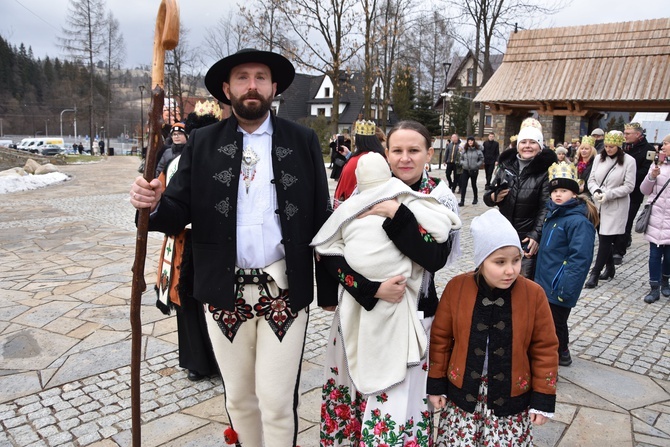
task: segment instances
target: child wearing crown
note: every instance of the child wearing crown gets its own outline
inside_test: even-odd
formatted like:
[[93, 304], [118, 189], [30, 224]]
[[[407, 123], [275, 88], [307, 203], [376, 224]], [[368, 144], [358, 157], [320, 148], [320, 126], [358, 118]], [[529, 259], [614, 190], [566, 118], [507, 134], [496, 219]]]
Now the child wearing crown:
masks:
[[534, 280], [543, 288], [548, 298], [559, 343], [559, 366], [569, 366], [572, 362], [568, 347], [569, 339], [567, 320], [580, 295], [592, 261], [595, 238], [595, 228], [598, 224], [598, 213], [594, 204], [584, 195], [578, 197], [579, 187], [577, 169], [574, 164], [561, 162], [552, 164], [548, 171], [551, 199], [546, 205], [548, 210], [543, 227], [538, 254], [536, 271]]

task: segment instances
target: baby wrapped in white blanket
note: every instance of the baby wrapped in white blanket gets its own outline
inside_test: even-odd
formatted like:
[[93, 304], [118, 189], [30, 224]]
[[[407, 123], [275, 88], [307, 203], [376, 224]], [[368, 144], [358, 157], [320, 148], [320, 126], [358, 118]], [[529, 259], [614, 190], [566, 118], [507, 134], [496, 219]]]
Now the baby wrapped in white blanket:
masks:
[[404, 275], [407, 281], [405, 295], [400, 303], [390, 303], [380, 300], [371, 311], [367, 311], [341, 286], [337, 318], [338, 318], [351, 379], [360, 393], [371, 394], [387, 389], [404, 380], [407, 368], [419, 364], [426, 354], [427, 335], [417, 315], [417, 302], [424, 278], [424, 269], [402, 253], [388, 237], [382, 226], [386, 218], [375, 215], [357, 217], [375, 204], [386, 200], [395, 199], [409, 208], [428, 235], [437, 243], [447, 242], [451, 232], [460, 229], [461, 222], [456, 213], [441, 203], [438, 198], [446, 196], [447, 187], [442, 182], [428, 195], [413, 191], [400, 180], [392, 177], [386, 160], [380, 154], [370, 153], [360, 157], [356, 171], [358, 192], [342, 203], [315, 236], [311, 244], [321, 256], [342, 255], [353, 269], [370, 280], [382, 282], [397, 275]]

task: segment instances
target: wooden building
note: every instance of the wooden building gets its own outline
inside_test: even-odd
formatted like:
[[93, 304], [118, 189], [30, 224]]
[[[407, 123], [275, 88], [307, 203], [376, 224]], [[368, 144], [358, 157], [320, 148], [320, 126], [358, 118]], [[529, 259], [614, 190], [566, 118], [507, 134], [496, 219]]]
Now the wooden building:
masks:
[[521, 121], [535, 112], [542, 124], [545, 142], [551, 138], [560, 141], [590, 133], [604, 113], [608, 111], [670, 111], [670, 18], [639, 21], [521, 31], [511, 34], [502, 64], [476, 97], [475, 102], [487, 103], [493, 115], [493, 130], [506, 145], [510, 136], [518, 133]]

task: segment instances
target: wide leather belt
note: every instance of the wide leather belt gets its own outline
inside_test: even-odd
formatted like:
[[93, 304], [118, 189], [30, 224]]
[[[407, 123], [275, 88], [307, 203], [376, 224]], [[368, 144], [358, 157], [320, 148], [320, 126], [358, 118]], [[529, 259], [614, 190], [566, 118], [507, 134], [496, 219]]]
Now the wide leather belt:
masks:
[[236, 282], [239, 284], [266, 284], [275, 280], [270, 275], [260, 270], [246, 269], [241, 269], [236, 272]]

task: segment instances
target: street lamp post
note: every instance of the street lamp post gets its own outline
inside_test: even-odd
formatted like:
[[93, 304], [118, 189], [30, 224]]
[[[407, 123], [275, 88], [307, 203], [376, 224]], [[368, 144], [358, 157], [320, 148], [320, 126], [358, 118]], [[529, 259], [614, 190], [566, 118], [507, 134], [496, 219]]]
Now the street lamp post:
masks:
[[142, 151], [144, 147], [143, 135], [144, 135], [143, 114], [143, 93], [145, 89], [145, 85], [140, 85], [139, 88], [141, 95], [141, 118], [140, 139], [140, 151]]
[[442, 101], [442, 112], [440, 126], [441, 130], [440, 137], [440, 155], [439, 160], [438, 169], [441, 169], [442, 161], [443, 161], [444, 145], [443, 139], [444, 135], [445, 102], [447, 98], [451, 98], [451, 94], [447, 91], [448, 85], [447, 86], [448, 78], [448, 74], [451, 64], [451, 63], [446, 62], [442, 64], [445, 71], [445, 91], [440, 94]]
[[68, 112], [73, 112], [75, 113], [74, 118], [74, 138], [76, 139], [77, 135], [76, 128], [76, 107], [73, 109], [65, 109], [60, 112], [60, 135], [62, 139], [63, 137], [63, 113]]

